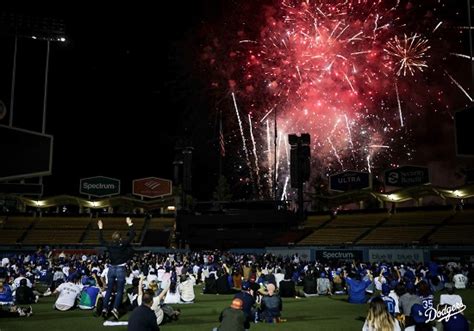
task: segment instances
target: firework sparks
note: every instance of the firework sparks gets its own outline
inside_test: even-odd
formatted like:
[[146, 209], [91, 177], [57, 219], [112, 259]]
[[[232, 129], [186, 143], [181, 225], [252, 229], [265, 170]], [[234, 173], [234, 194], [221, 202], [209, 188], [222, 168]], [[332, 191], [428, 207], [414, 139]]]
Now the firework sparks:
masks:
[[248, 114], [249, 126], [250, 135], [253, 148], [252, 149], [254, 160], [255, 169], [257, 177], [257, 181], [258, 193], [261, 198], [261, 186], [260, 169], [258, 156], [255, 138], [253, 134], [253, 132], [251, 114]]
[[281, 197], [281, 201], [283, 201], [287, 199], [288, 199], [287, 191], [288, 187], [288, 185], [290, 177], [288, 176], [287, 175], [284, 183], [283, 190]]
[[273, 185], [272, 160], [271, 142], [270, 127], [268, 119], [266, 122], [267, 142], [267, 152], [268, 172], [268, 180], [269, 184], [268, 186], [269, 192], [269, 196], [272, 196]]
[[397, 100], [399, 114], [400, 122], [400, 126], [403, 127], [404, 127], [403, 115], [402, 111], [400, 98], [399, 94], [398, 85], [396, 81], [395, 83], [395, 88]]
[[405, 34], [403, 39], [400, 41], [396, 35], [392, 41], [390, 41], [384, 51], [396, 59], [399, 68], [396, 75], [400, 76], [402, 72], [405, 77], [408, 71], [413, 76], [416, 69], [423, 72], [423, 69], [428, 67], [426, 57], [427, 57], [426, 53], [432, 47], [428, 45], [428, 40], [415, 33], [409, 37]]
[[469, 55], [457, 53], [450, 53], [450, 55], [456, 56], [456, 57], [468, 59], [474, 61], [474, 58], [470, 58], [472, 57]]
[[443, 24], [442, 20], [441, 22], [439, 22], [433, 30], [432, 32], [435, 33], [433, 32], [437, 32], [435, 31], [439, 29], [438, 28]]
[[366, 161], [367, 159], [367, 169], [369, 173], [372, 173], [371, 159], [371, 155], [370, 152], [367, 156]]
[[348, 133], [348, 136], [350, 144], [352, 150], [354, 149], [354, 145], [352, 139], [352, 135], [349, 122], [347, 115], [344, 115], [345, 120]]
[[[275, 5], [266, 7], [263, 19], [245, 23], [252, 29], [239, 31], [230, 52], [230, 62], [235, 68], [232, 88], [238, 89], [249, 113], [263, 125], [260, 133], [251, 132], [254, 160], [258, 154], [258, 139], [268, 139], [261, 149], [269, 151], [267, 157], [259, 159], [268, 171], [268, 185], [272, 186], [273, 173], [283, 188], [286, 179], [285, 146], [282, 132], [311, 133], [312, 153], [320, 161], [322, 173], [330, 173], [350, 168], [356, 170], [368, 169], [374, 173], [375, 169], [398, 161], [391, 160], [396, 155], [411, 156], [412, 150], [406, 140], [412, 131], [412, 120], [425, 109], [448, 109], [447, 100], [443, 95], [444, 87], [435, 86], [434, 80], [442, 81], [445, 58], [470, 58], [459, 48], [440, 54], [447, 49], [442, 35], [454, 29], [442, 29], [451, 22], [433, 15], [441, 12], [425, 10], [406, 11], [406, 1], [358, 0], [275, 0]], [[278, 104], [278, 127], [279, 135], [276, 150], [272, 159], [269, 117], [275, 110]], [[456, 87], [472, 101], [472, 97], [453, 76], [445, 72]], [[425, 9], [425, 3], [419, 3], [417, 8]], [[441, 1], [433, 1], [433, 6], [440, 5]], [[406, 15], [419, 15], [417, 19]], [[338, 125], [342, 119], [346, 125]]]
[[445, 72], [447, 75], [451, 80], [459, 89], [459, 90], [463, 92], [465, 96], [469, 99], [470, 102], [474, 102], [474, 100], [469, 94], [462, 86], [459, 82], [452, 77], [446, 70]]
[[253, 174], [250, 160], [248, 150], [246, 145], [246, 141], [243, 129], [242, 122], [240, 118], [239, 110], [237, 104], [236, 98], [235, 97], [235, 93], [232, 92], [232, 95], [234, 107], [238, 121], [242, 140], [243, 150], [246, 160], [247, 165], [250, 171], [250, 176], [253, 184]]

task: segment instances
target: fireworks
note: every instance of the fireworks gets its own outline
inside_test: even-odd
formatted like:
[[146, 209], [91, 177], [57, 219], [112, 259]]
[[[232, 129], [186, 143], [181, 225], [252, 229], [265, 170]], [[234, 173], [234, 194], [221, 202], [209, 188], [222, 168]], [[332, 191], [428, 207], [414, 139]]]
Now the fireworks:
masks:
[[[229, 73], [233, 98], [238, 97], [243, 112], [252, 113], [253, 123], [249, 120], [254, 162], [250, 172], [260, 176], [260, 166], [268, 173], [276, 170], [281, 186], [284, 182], [280, 167], [286, 163], [279, 159], [285, 156], [281, 136], [290, 133], [309, 132], [312, 137], [312, 153], [324, 174], [348, 169], [373, 171], [375, 167], [395, 162], [392, 157], [401, 153], [408, 159], [414, 153], [409, 143], [410, 123], [412, 117], [428, 106], [435, 108], [442, 101], [439, 95], [435, 98], [429, 96], [430, 83], [437, 74], [446, 74], [457, 87], [471, 100], [469, 94], [447, 71], [434, 69], [441, 63], [433, 64], [434, 36], [438, 36], [445, 25], [440, 19], [425, 19], [420, 23], [413, 17], [405, 17], [413, 5], [399, 0], [281, 0], [273, 6], [264, 7], [260, 22], [246, 22], [253, 28], [253, 32], [239, 31], [239, 39], [234, 40], [234, 47], [227, 61], [238, 68]], [[278, 133], [277, 169], [271, 169], [270, 155], [263, 159], [269, 164], [259, 164], [257, 152], [270, 152], [269, 114], [277, 111]], [[251, 164], [247, 147], [243, 148], [247, 164]], [[246, 143], [239, 117], [239, 125], [244, 145]], [[455, 57], [462, 53], [451, 52]]]
[[387, 48], [383, 50], [395, 58], [399, 67], [397, 74], [399, 77], [402, 73], [405, 77], [408, 71], [413, 76], [416, 68], [423, 73], [423, 69], [428, 67], [427, 62], [427, 53], [431, 47], [428, 44], [428, 40], [415, 33], [409, 37], [405, 33], [403, 40], [399, 40], [397, 36], [394, 37], [394, 40], [389, 42]]

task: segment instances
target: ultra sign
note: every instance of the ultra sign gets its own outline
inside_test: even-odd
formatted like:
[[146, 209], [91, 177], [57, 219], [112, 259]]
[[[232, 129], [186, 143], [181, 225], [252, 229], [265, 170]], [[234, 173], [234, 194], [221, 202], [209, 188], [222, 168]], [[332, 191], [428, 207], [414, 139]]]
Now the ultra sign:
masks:
[[370, 173], [351, 171], [348, 171], [341, 173], [330, 176], [329, 187], [330, 190], [344, 192], [354, 190], [359, 190], [363, 189], [370, 188], [372, 184], [371, 179]]

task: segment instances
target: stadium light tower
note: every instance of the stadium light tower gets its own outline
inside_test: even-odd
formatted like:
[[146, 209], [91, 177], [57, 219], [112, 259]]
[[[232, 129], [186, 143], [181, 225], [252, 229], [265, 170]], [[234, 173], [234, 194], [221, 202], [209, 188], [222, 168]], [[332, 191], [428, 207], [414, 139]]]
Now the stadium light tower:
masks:
[[58, 19], [42, 17], [36, 17], [2, 12], [0, 15], [0, 30], [1, 34], [14, 37], [14, 49], [12, 71], [12, 76], [10, 100], [9, 115], [9, 126], [13, 128], [13, 119], [17, 64], [18, 40], [20, 38], [46, 41], [46, 54], [45, 73], [42, 116], [42, 133], [45, 134], [46, 124], [47, 94], [48, 88], [49, 65], [50, 51], [50, 42], [56, 42], [65, 43], [67, 39], [65, 32], [65, 26], [63, 21]]
[[288, 136], [288, 140], [291, 147], [290, 154], [290, 172], [291, 186], [298, 189], [298, 212], [300, 220], [303, 220], [304, 216], [304, 207], [303, 186], [304, 182], [308, 181], [310, 177], [310, 135], [307, 133], [302, 133], [301, 135], [291, 134]]
[[[46, 51], [45, 72], [43, 96], [42, 121], [42, 129], [41, 133], [45, 135], [46, 127], [47, 99], [50, 51], [50, 46], [51, 42], [56, 42], [65, 43], [67, 39], [65, 32], [65, 26], [63, 21], [58, 19], [42, 17], [36, 17], [2, 12], [0, 15], [0, 33], [5, 35], [14, 37], [14, 49], [12, 71], [12, 78], [10, 100], [9, 127], [13, 128], [14, 101], [15, 97], [16, 73], [17, 66], [18, 38], [30, 39], [46, 41]], [[43, 185], [43, 177], [39, 176], [39, 184]]]
[[474, 86], [474, 58], [473, 37], [473, 33], [472, 16], [473, 7], [471, 4], [471, 0], [467, 0], [468, 12], [467, 10], [468, 18], [468, 24], [469, 30], [468, 28], [469, 36], [469, 44], [471, 63], [471, 84], [473, 84]]

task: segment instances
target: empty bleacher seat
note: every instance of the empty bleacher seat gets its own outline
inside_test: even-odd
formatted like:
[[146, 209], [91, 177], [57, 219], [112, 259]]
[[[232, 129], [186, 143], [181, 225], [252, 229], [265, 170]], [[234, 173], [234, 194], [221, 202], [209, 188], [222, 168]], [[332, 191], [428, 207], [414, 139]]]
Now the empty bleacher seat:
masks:
[[32, 224], [34, 220], [34, 217], [30, 216], [8, 216], [4, 222], [4, 229], [25, 229], [29, 228]]
[[354, 227], [358, 226], [369, 227], [374, 226], [386, 218], [388, 214], [384, 213], [382, 214], [368, 214], [358, 215], [360, 214], [354, 215], [338, 215], [329, 223], [328, 223], [327, 227]]
[[337, 245], [347, 243], [352, 243], [361, 235], [369, 229], [365, 227], [357, 227], [355, 228], [326, 228], [320, 229], [315, 231], [311, 234], [298, 243], [298, 245]]
[[452, 216], [452, 211], [435, 211], [433, 212], [406, 212], [394, 214], [390, 216], [388, 220], [383, 226], [400, 226], [423, 225], [434, 225], [441, 224], [445, 220]]
[[474, 225], [450, 225], [441, 227], [428, 238], [429, 242], [433, 244], [443, 244], [466, 245], [464, 244], [473, 245], [474, 243], [474, 239], [473, 235], [474, 231]]
[[2, 245], [15, 244], [21, 237], [25, 231], [24, 229], [0, 229], [0, 244]]
[[412, 243], [417, 242], [426, 234], [431, 230], [432, 230], [433, 226], [405, 226], [401, 227], [380, 227], [376, 228], [358, 242], [358, 244], [376, 244], [399, 245], [408, 244]]

